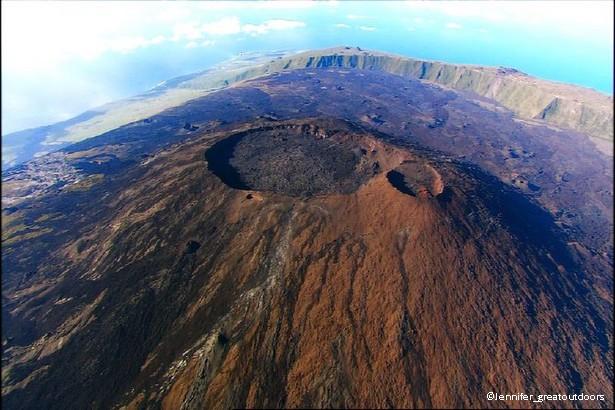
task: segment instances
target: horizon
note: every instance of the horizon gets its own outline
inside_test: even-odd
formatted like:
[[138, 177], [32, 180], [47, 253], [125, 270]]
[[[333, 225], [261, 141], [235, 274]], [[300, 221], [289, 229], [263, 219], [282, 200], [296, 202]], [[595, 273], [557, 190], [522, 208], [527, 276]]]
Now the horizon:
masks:
[[[582, 12], [578, 2], [500, 2], [495, 4], [479, 2], [311, 2], [169, 3], [165, 2], [79, 3], [2, 2], [2, 33], [3, 135], [67, 120], [94, 108], [148, 91], [161, 82], [207, 69], [242, 53], [277, 49], [308, 50], [330, 48], [332, 44], [342, 44], [414, 58], [455, 64], [513, 68], [540, 79], [588, 88], [613, 97], [612, 2], [582, 2]], [[399, 42], [390, 42], [391, 37], [401, 38]]]
[[209, 69], [215, 68], [219, 65], [229, 62], [244, 54], [250, 54], [265, 55], [276, 52], [284, 52], [286, 56], [291, 56], [311, 51], [319, 51], [347, 47], [357, 47], [364, 51], [388, 54], [414, 60], [441, 63], [451, 65], [490, 68], [501, 68], [512, 69], [520, 73], [539, 80], [556, 84], [569, 85], [592, 91], [613, 98], [613, 92], [609, 93], [592, 87], [539, 77], [525, 72], [516, 67], [497, 65], [486, 65], [467, 63], [454, 63], [443, 60], [423, 58], [391, 52], [383, 52], [379, 50], [367, 48], [360, 45], [356, 45], [344, 44], [345, 45], [327, 46], [304, 50], [300, 49], [296, 50], [278, 50], [274, 49], [268, 50], [250, 50], [240, 52], [226, 59], [212, 65], [196, 71], [171, 77], [161, 81], [152, 87], [138, 91], [136, 93], [105, 102], [100, 105], [89, 107], [73, 116], [55, 122], [18, 130], [10, 132], [6, 135], [54, 124], [58, 122], [67, 121], [100, 107], [120, 101], [143, 95], [161, 86], [170, 81], [183, 77], [198, 74]]

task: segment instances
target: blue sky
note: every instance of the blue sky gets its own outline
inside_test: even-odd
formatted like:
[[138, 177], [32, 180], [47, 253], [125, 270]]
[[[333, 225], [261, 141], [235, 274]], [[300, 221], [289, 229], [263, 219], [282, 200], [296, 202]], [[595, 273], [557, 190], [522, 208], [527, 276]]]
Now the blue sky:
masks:
[[110, 2], [8, 2], [2, 1], [2, 134], [67, 119], [93, 107], [149, 89], [163, 80], [203, 69], [243, 51], [322, 48], [338, 45], [353, 45], [416, 57], [461, 63], [510, 66], [540, 77], [587, 86], [612, 94], [613, 86], [613, 1], [589, 2], [343, 2]]

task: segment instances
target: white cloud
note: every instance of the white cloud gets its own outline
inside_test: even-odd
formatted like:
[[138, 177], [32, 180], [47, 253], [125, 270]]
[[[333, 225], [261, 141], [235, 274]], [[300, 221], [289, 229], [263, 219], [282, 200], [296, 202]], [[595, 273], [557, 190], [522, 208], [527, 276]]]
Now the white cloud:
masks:
[[288, 30], [304, 27], [305, 23], [300, 21], [292, 20], [276, 19], [268, 20], [259, 24], [242, 24], [238, 17], [232, 16], [222, 18], [222, 19], [202, 24], [194, 22], [182, 23], [175, 26], [174, 33], [172, 40], [176, 41], [185, 40], [189, 40], [193, 41], [201, 39], [206, 35], [211, 36], [225, 36], [237, 34], [243, 32], [253, 36], [265, 34], [271, 31]]
[[2, 81], [2, 119], [2, 134], [51, 123], [69, 118], [84, 111], [89, 108], [96, 107], [118, 98], [121, 94], [115, 84], [102, 81], [97, 81], [87, 74], [78, 70], [61, 70], [48, 71], [36, 76], [28, 76], [28, 82], [20, 81], [22, 80]]
[[195, 40], [199, 39], [203, 36], [201, 27], [197, 23], [193, 22], [183, 22], [175, 25], [174, 29], [174, 33], [172, 37], [172, 41], [187, 40]]
[[214, 21], [201, 24], [195, 21], [187, 22], [182, 22], [175, 25], [172, 39], [173, 41], [186, 40], [198, 40], [204, 37], [205, 34], [213, 36], [219, 36], [236, 34], [241, 32], [241, 26], [239, 18], [234, 16], [230, 16]]
[[502, 24], [506, 23], [520, 27], [536, 27], [546, 31], [548, 30], [576, 36], [612, 36], [613, 30], [613, 1], [465, 1], [422, 1], [399, 3], [415, 12], [436, 13], [455, 18], [479, 20], [493, 24]]
[[201, 42], [195, 41], [190, 41], [183, 47], [188, 48], [207, 47], [211, 46], [215, 44], [215, 40], [205, 40]]
[[462, 25], [454, 22], [450, 22], [446, 24], [446, 28], [453, 29], [462, 29], [463, 27]]
[[339, 5], [337, 1], [307, 1], [303, 0], [295, 1], [278, 0], [274, 1], [253, 1], [249, 2], [243, 1], [213, 1], [203, 2], [198, 5], [199, 8], [208, 12], [215, 11], [227, 11], [241, 9], [276, 10], [297, 10], [313, 8], [322, 5], [335, 6]]
[[351, 26], [347, 24], [342, 23], [338, 23], [338, 24], [333, 25], [338, 28], [347, 29], [351, 28]]
[[[278, 0], [276, 1], [265, 1], [253, 3], [246, 3], [242, 2], [240, 3], [249, 4], [255, 8], [264, 9], [305, 9], [317, 6], [314, 1], [292, 1]], [[332, 6], [335, 2], [331, 2]]]
[[241, 30], [241, 26], [240, 21], [238, 17], [226, 17], [216, 21], [204, 24], [201, 27], [201, 32], [203, 32], [212, 35], [229, 35], [239, 33]]
[[305, 23], [301, 21], [291, 20], [273, 19], [275, 20], [269, 20], [261, 24], [256, 25], [254, 24], [246, 24], [241, 27], [241, 31], [253, 35], [265, 34], [270, 31], [285, 30], [300, 28], [305, 27]]
[[166, 40], [165, 36], [161, 35], [158, 35], [150, 40], [150, 44], [159, 44]]
[[[2, 122], [3, 133], [65, 119], [89, 108], [125, 96], [125, 83], [112, 83], [113, 73], [108, 79], [101, 79], [99, 69], [85, 70], [85, 63], [96, 62], [90, 67], [113, 66], [113, 54], [129, 54], [148, 47], [157, 47], [175, 41], [178, 48], [212, 47], [219, 37], [230, 36], [237, 39], [247, 34], [256, 35], [304, 27], [305, 23], [294, 18], [293, 8], [298, 10], [315, 6], [304, 2], [264, 3], [218, 3], [126, 1], [120, 2], [90, 1], [86, 2], [64, 1], [49, 2], [45, 1], [2, 2], [1, 39], [3, 90]], [[263, 7], [289, 11], [284, 13], [273, 11], [267, 13], [269, 19], [258, 18], [254, 12]], [[292, 16], [284, 20], [283, 15]]]
[[367, 31], [371, 32], [376, 31], [376, 28], [371, 26], [360, 26], [359, 29], [363, 31]]
[[190, 17], [190, 6], [168, 3], [122, 2], [119, 8], [115, 2], [2, 2], [2, 43], [3, 71], [23, 73], [42, 73], [55, 69], [76, 59], [93, 60], [108, 52], [129, 53], [139, 48], [157, 45], [171, 39], [168, 27], [173, 27], [173, 22]]
[[[202, 4], [190, 2], [183, 4], [160, 2], [31, 2], [2, 2], [2, 72], [29, 73], [39, 73], [56, 69], [77, 59], [92, 61], [109, 52], [127, 54], [140, 48], [155, 46], [168, 41], [202, 41], [211, 37], [234, 35], [243, 32], [254, 36], [274, 31], [295, 29], [306, 26], [304, 22], [290, 19], [270, 19], [263, 22], [256, 21], [243, 24], [238, 17], [232, 15], [207, 20], [203, 17]], [[303, 8], [308, 6], [302, 2], [287, 2], [276, 6], [282, 9]], [[236, 3], [226, 3], [228, 10], [237, 7]], [[208, 2], [207, 7], [214, 5]]]
[[165, 41], [166, 39], [164, 36], [160, 35], [153, 38], [147, 39], [141, 36], [131, 37], [122, 37], [117, 39], [111, 40], [108, 49], [109, 50], [122, 53], [128, 53], [133, 51], [138, 48], [143, 47], [159, 44]]

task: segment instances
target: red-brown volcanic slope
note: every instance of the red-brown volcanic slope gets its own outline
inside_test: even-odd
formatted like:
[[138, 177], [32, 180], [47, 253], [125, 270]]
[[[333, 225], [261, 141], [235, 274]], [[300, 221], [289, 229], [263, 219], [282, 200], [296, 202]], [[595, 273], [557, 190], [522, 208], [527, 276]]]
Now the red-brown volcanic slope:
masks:
[[[524, 407], [545, 405], [525, 402], [487, 402], [486, 393], [577, 393], [606, 394], [602, 407], [613, 405], [610, 323], [607, 303], [598, 300], [583, 279], [580, 262], [567, 248], [549, 216], [518, 193], [472, 167], [423, 151], [388, 144], [363, 130], [338, 121], [306, 120], [299, 122], [245, 125], [248, 134], [283, 130], [288, 141], [308, 137], [315, 141], [310, 150], [336, 146], [356, 152], [358, 164], [377, 164], [371, 177], [349, 193], [325, 192], [315, 196], [292, 196], [277, 192], [232, 189], [209, 170], [203, 155], [213, 144], [228, 137], [229, 133], [212, 133], [164, 150], [124, 177], [129, 180], [110, 201], [114, 211], [94, 223], [87, 236], [64, 244], [55, 257], [54, 269], [67, 269], [59, 281], [40, 282], [29, 302], [14, 309], [11, 315], [45, 319], [51, 331], [28, 349], [11, 348], [5, 355], [22, 381], [4, 386], [5, 400], [10, 407], [104, 407], [124, 405], [133, 408], [333, 407]], [[94, 301], [68, 319], [56, 307], [69, 305], [82, 294]], [[386, 177], [397, 169], [417, 195], [402, 193]], [[548, 406], [572, 407], [572, 402], [548, 402]], [[307, 155], [315, 153], [300, 145], [296, 149]], [[411, 179], [423, 171], [431, 176]]]
[[[233, 277], [232, 284], [255, 283], [237, 297], [240, 302], [216, 328], [232, 341], [216, 344], [214, 331], [201, 353], [189, 358], [163, 402], [165, 408], [276, 407], [452, 407], [503, 406], [485, 401], [486, 392], [602, 391], [609, 388], [609, 370], [600, 349], [582, 354], [585, 336], [573, 328], [558, 305], [567, 297], [576, 306], [574, 286], [560, 260], [546, 265], [540, 251], [523, 247], [500, 225], [488, 230], [488, 212], [470, 196], [486, 188], [441, 163], [447, 198], [413, 197], [397, 191], [381, 172], [352, 195], [333, 195], [301, 201], [261, 193], [250, 200], [241, 194], [233, 195], [233, 206], [226, 211], [227, 222], [245, 225], [247, 229], [230, 246], [235, 254], [219, 268], [220, 277], [205, 291], [194, 310], [215, 298], [208, 293]], [[415, 158], [414, 154], [386, 147], [370, 139], [388, 161], [384, 170], [395, 168], [402, 161]], [[271, 250], [263, 240], [263, 232], [270, 232], [275, 244]], [[562, 364], [562, 358], [568, 354], [567, 363], [575, 362], [574, 369]], [[528, 402], [506, 403], [513, 407], [528, 407]], [[484, 215], [468, 221], [468, 211]], [[262, 259], [270, 260], [263, 272]]]
[[[2, 403], [10, 409], [126, 408], [171, 409], [264, 407], [609, 408], [613, 406], [612, 223], [612, 169], [584, 135], [517, 122], [509, 113], [485, 109], [459, 95], [414, 81], [357, 70], [352, 72], [289, 73], [220, 92], [152, 118], [103, 135], [9, 173], [9, 182], [19, 188], [2, 214], [10, 219], [3, 230], [2, 327]], [[605, 401], [487, 401], [488, 392], [540, 394], [604, 394]], [[63, 173], [65, 187], [37, 180], [43, 170]]]

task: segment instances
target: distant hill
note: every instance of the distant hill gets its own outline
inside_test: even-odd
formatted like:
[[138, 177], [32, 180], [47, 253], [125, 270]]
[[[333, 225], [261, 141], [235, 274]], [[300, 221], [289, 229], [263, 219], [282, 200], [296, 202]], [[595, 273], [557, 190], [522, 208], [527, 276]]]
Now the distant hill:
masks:
[[331, 67], [352, 68], [381, 71], [406, 77], [416, 78], [459, 91], [474, 93], [492, 100], [514, 112], [520, 119], [545, 122], [554, 126], [567, 128], [589, 135], [603, 151], [610, 152], [610, 143], [613, 139], [613, 98], [597, 91], [577, 86], [537, 79], [514, 69], [453, 64], [416, 59], [352, 47], [338, 47], [328, 49], [308, 51], [296, 54], [272, 53], [260, 56], [248, 55], [212, 69], [170, 80], [144, 94], [102, 106], [67, 121], [13, 133], [3, 136], [2, 161], [3, 169], [29, 160], [36, 155], [41, 155], [114, 129], [126, 124], [153, 116], [169, 108], [178, 106], [188, 101], [239, 82], [290, 69]]

